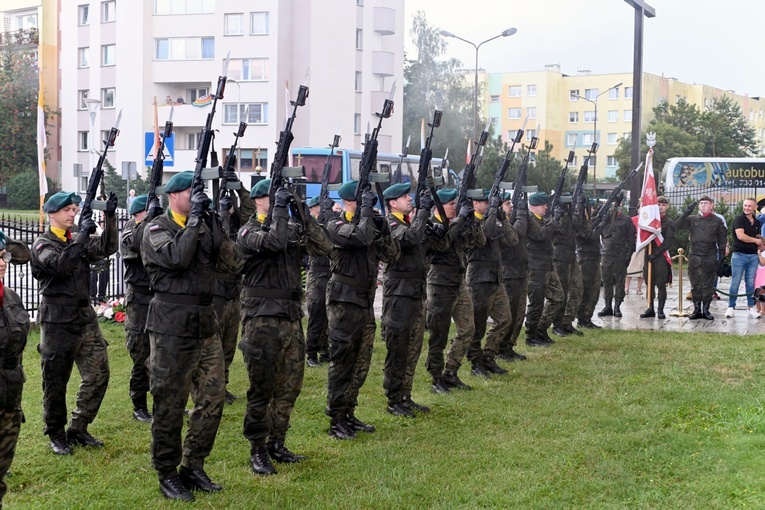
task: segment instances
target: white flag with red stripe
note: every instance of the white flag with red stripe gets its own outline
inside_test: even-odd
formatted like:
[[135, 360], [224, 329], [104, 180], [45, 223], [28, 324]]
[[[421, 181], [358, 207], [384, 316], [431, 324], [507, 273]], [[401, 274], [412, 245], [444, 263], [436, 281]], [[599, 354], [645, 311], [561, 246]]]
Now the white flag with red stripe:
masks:
[[659, 245], [663, 243], [663, 237], [661, 234], [661, 221], [655, 178], [652, 161], [653, 157], [653, 149], [651, 148], [646, 155], [644, 179], [641, 197], [641, 205], [639, 211], [637, 222], [637, 236], [636, 251], [638, 251], [650, 243], [655, 240], [655, 244]]

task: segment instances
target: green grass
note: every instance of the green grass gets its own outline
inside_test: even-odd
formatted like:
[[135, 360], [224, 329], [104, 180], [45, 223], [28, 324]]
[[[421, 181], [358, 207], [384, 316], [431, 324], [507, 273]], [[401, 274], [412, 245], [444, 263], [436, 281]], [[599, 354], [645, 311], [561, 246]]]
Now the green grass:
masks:
[[32, 220], [39, 219], [39, 210], [26, 210], [4, 209], [0, 209], [0, 214], [4, 214], [7, 216], [15, 217], [18, 216], [28, 220]]
[[[224, 508], [626, 508], [720, 508], [764, 506], [765, 440], [765, 409], [761, 382], [765, 376], [765, 337], [597, 331], [579, 339], [563, 339], [550, 349], [528, 351], [529, 361], [509, 365], [510, 374], [484, 381], [462, 374], [475, 391], [443, 396], [431, 395], [425, 369], [418, 367], [414, 399], [433, 408], [431, 414], [403, 420], [386, 414], [381, 378], [385, 348], [378, 341], [369, 378], [361, 393], [358, 417], [377, 425], [377, 432], [345, 443], [327, 437], [328, 418], [324, 417], [326, 369], [306, 369], [304, 388], [295, 410], [287, 445], [310, 459], [298, 465], [277, 465], [279, 475], [263, 479], [250, 473], [248, 445], [241, 432], [245, 401], [226, 407], [214, 450], [205, 467], [210, 475], [226, 488], [220, 495], [198, 495], [195, 507]], [[5, 501], [11, 508], [179, 508], [184, 505], [162, 499], [149, 456], [150, 428], [131, 419], [127, 390], [130, 364], [120, 327], [105, 326], [113, 377], [101, 413], [89, 430], [107, 443], [104, 449], [93, 451], [77, 449], [71, 458], [54, 457], [42, 433], [37, 335], [31, 335], [26, 358], [27, 382], [23, 399], [26, 415]], [[246, 372], [239, 353], [232, 367], [232, 392], [245, 395]], [[78, 379], [75, 371], [69, 389], [71, 405]]]

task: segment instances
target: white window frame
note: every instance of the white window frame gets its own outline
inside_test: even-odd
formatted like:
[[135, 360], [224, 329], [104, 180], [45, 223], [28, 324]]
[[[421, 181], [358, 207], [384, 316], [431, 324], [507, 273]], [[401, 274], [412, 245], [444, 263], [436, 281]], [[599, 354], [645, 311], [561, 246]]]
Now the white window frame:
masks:
[[583, 121], [586, 123], [594, 123], [596, 120], [595, 112], [593, 111], [584, 111], [583, 114]]
[[610, 145], [614, 145], [618, 144], [618, 133], [608, 133], [607, 136], [607, 144]]
[[579, 137], [577, 133], [571, 133], [567, 134], [567, 142], [566, 146], [569, 147], [575, 147], [578, 145], [578, 141]]
[[596, 99], [599, 93], [599, 89], [595, 88], [593, 89], [585, 89], [585, 93], [584, 95], [585, 99], [594, 100]]
[[516, 107], [512, 108], [508, 108], [507, 115], [508, 115], [508, 119], [513, 120], [521, 119], [522, 117], [522, 109], [519, 107]]
[[354, 90], [359, 93], [362, 92], [362, 83], [363, 73], [360, 71], [355, 71], [355, 77]]
[[78, 152], [86, 152], [90, 149], [88, 147], [89, 141], [89, 131], [78, 131]]
[[[248, 115], [247, 123], [251, 125], [268, 125], [268, 102], [260, 102], [258, 103], [225, 103], [223, 110], [223, 125], [238, 125], [243, 118], [244, 111], [247, 109]], [[260, 116], [256, 116], [259, 112]], [[237, 106], [239, 107], [237, 112]]]
[[510, 85], [508, 88], [508, 96], [511, 97], [521, 97], [522, 95], [522, 85]]
[[586, 147], [588, 147], [592, 145], [594, 139], [593, 134], [594, 133], [588, 132], [584, 132], [586, 133], [582, 133], [582, 145]]
[[609, 167], [616, 167], [618, 166], [618, 162], [616, 156], [612, 155], [608, 155], [610, 156], [607, 156], [607, 162], [606, 166]]
[[116, 21], [116, 0], [107, 0], [101, 2], [101, 23], [107, 23]]
[[569, 95], [569, 101], [578, 101], [579, 99], [579, 89], [571, 89]]
[[90, 4], [82, 4], [78, 6], [78, 26], [89, 26], [89, 10]]
[[508, 137], [507, 141], [509, 142], [515, 139], [516, 135], [517, 137], [518, 130], [508, 130], [508, 134], [507, 132]]
[[535, 84], [529, 84], [531, 85], [527, 85], [527, 96], [532, 97], [536, 97], [537, 95], [537, 85]]
[[618, 110], [609, 110], [608, 113], [608, 122], [618, 122], [619, 118], [619, 114]]
[[215, 12], [215, 0], [154, 0], [154, 14], [159, 15], [199, 14], [211, 14]]
[[89, 98], [89, 89], [80, 89], [82, 90], [78, 90], [78, 110], [85, 110], [87, 109], [87, 105], [84, 101], [84, 100]]
[[527, 141], [531, 141], [532, 138], [536, 136], [536, 129], [528, 129], [530, 130], [526, 130], [525, 135]]
[[500, 101], [500, 95], [498, 94], [492, 94], [494, 95], [490, 95], [490, 102], [493, 103], [499, 103]]
[[78, 50], [78, 68], [89, 68], [89, 47], [79, 47]]
[[247, 59], [232, 59], [230, 62], [229, 72], [228, 76], [233, 79], [244, 82], [265, 82], [269, 80], [270, 74], [270, 63], [268, 58], [251, 58]]
[[633, 87], [624, 87], [624, 98], [627, 99], [632, 99], [633, 95]]
[[619, 99], [619, 87], [614, 87], [616, 88], [611, 88], [609, 91], [609, 100], [614, 100]]
[[353, 123], [354, 134], [357, 135], [361, 134], [361, 114], [355, 113], [354, 116], [354, 125]]
[[633, 114], [632, 109], [628, 109], [623, 111], [623, 118], [624, 122], [631, 122], [632, 120], [632, 116]]
[[537, 111], [536, 113], [537, 108], [535, 107], [527, 107], [527, 117], [530, 119], [536, 119], [537, 117]]
[[[244, 13], [225, 13], [224, 16], [224, 36], [244, 36]], [[238, 20], [238, 27], [232, 27], [232, 23], [234, 20]]]
[[569, 112], [569, 123], [578, 123], [579, 121], [579, 112]]
[[356, 29], [355, 49], [360, 51], [363, 50], [363, 29]]
[[[116, 102], [116, 87], [107, 87], [101, 89], [101, 109], [110, 109], [115, 108]], [[112, 100], [110, 105], [107, 100], [109, 91], [111, 91], [111, 98]]]
[[[209, 60], [214, 59], [215, 49], [215, 37], [203, 37], [175, 38], [155, 38], [154, 60], [159, 60], [163, 61], [168, 60], [174, 61], [185, 60]], [[204, 41], [213, 41], [212, 56], [204, 57]], [[161, 40], [165, 42], [167, 46], [167, 58], [159, 58], [158, 51]], [[187, 56], [190, 43], [193, 45], [192, 50], [191, 57]], [[198, 57], [196, 52], [198, 49]]]
[[[250, 35], [268, 35], [270, 32], [270, 16], [269, 11], [256, 11], [254, 12], [250, 12]], [[262, 23], [255, 23], [256, 17], [260, 17], [262, 14]], [[258, 30], [256, 32], [256, 26]]]
[[576, 168], [577, 166], [577, 157], [575, 154], [571, 161], [568, 165], [568, 168]]
[[[109, 44], [107, 45], [101, 45], [101, 67], [105, 67], [112, 66], [116, 65], [116, 44]], [[111, 59], [108, 59], [109, 55], [111, 55]]]

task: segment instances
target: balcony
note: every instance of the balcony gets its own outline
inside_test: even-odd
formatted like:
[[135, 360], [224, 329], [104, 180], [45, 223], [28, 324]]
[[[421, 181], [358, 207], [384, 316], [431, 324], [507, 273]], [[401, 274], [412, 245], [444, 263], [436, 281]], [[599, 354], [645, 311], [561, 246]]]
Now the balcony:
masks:
[[372, 72], [377, 75], [386, 77], [394, 75], [395, 68], [394, 66], [395, 56], [393, 52], [379, 51], [372, 51]]
[[8, 32], [0, 33], [0, 47], [14, 46], [29, 47], [39, 45], [39, 33], [38, 29], [33, 28], [28, 30], [22, 29]]
[[[205, 125], [206, 117], [210, 110], [211, 105], [201, 106], [196, 106], [189, 104], [175, 104], [173, 114], [173, 125], [179, 128], [186, 127], [201, 127]], [[160, 103], [158, 106], [158, 115], [161, 126], [168, 117], [170, 109], [170, 105], [164, 105]]]
[[391, 35], [395, 34], [396, 28], [396, 12], [394, 9], [383, 7], [374, 7], [373, 25], [374, 31], [383, 35]]

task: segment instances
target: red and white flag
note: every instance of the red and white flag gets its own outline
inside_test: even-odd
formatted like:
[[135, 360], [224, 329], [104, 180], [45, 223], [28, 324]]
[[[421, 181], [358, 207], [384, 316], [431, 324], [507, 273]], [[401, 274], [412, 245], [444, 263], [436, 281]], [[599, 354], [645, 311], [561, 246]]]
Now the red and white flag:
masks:
[[[663, 237], [661, 234], [661, 221], [655, 178], [652, 161], [653, 155], [653, 149], [649, 149], [646, 157], [644, 179], [641, 197], [641, 204], [636, 224], [637, 234], [636, 251], [638, 251], [653, 241], [658, 246], [663, 243]], [[665, 258], [669, 254], [665, 252]]]
[[466, 165], [469, 164], [472, 156], [472, 140], [470, 137], [468, 140], [466, 155]]
[[45, 155], [44, 151], [47, 146], [46, 128], [44, 108], [44, 95], [43, 82], [42, 67], [40, 67], [39, 76], [39, 87], [37, 113], [37, 147], [38, 163], [39, 193], [40, 197], [44, 197], [48, 192], [46, 173]]

